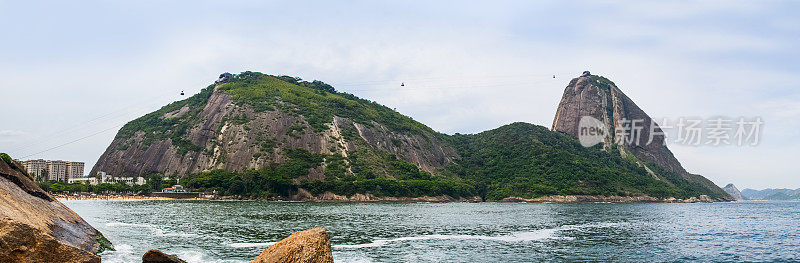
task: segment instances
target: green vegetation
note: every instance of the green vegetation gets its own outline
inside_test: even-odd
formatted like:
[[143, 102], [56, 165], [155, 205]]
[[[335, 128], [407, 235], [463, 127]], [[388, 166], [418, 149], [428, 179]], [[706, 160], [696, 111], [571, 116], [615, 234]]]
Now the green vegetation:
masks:
[[112, 244], [101, 232], [97, 231], [98, 237], [94, 241], [100, 245], [96, 254], [99, 254], [107, 250], [114, 251], [115, 251], [115, 249]]
[[481, 195], [490, 200], [496, 200], [511, 196], [531, 198], [547, 195], [610, 195], [633, 196], [646, 194], [657, 197], [686, 197], [694, 193], [673, 186], [666, 182], [656, 180], [634, 161], [622, 158], [613, 146], [610, 152], [603, 151], [599, 145], [591, 148], [582, 147], [576, 139], [564, 134], [550, 131], [544, 127], [525, 123], [516, 123], [474, 135], [454, 135], [451, 139], [462, 157], [453, 164], [448, 166], [444, 174], [449, 177], [454, 177], [475, 181]]
[[[98, 194], [109, 193], [129, 193], [150, 192], [154, 190], [151, 186], [147, 184], [139, 186], [135, 185], [131, 186], [121, 183], [102, 183], [97, 185], [93, 185], [82, 183], [77, 183], [69, 184], [62, 182], [47, 181], [45, 182], [38, 182], [39, 187], [46, 191], [54, 193], [94, 193]], [[157, 191], [163, 188], [156, 188]]]
[[332, 122], [334, 115], [367, 125], [371, 125], [371, 120], [384, 125], [395, 131], [420, 133], [425, 132], [436, 133], [426, 126], [385, 106], [372, 101], [361, 99], [351, 94], [338, 92], [329, 85], [319, 81], [307, 82], [296, 78], [285, 76], [273, 76], [250, 71], [235, 75], [231, 81], [221, 85], [218, 89], [229, 93], [238, 104], [244, 104], [252, 106], [255, 111], [271, 110], [277, 108], [298, 115], [302, 115], [316, 133], [327, 129], [326, 124]]
[[[185, 186], [207, 192], [215, 191], [219, 194], [252, 197], [274, 197], [287, 196], [302, 188], [309, 190], [313, 194], [319, 194], [328, 191], [342, 195], [350, 195], [369, 192], [377, 196], [406, 196], [411, 197], [424, 196], [449, 195], [455, 197], [474, 196], [474, 188], [469, 184], [435, 176], [420, 170], [415, 165], [399, 160], [386, 152], [370, 158], [380, 158], [380, 163], [373, 167], [382, 167], [380, 175], [365, 166], [369, 162], [374, 160], [357, 157], [353, 159], [355, 173], [351, 174], [347, 172], [347, 163], [343, 157], [336, 155], [313, 154], [304, 149], [285, 150], [285, 155], [290, 159], [286, 162], [270, 165], [257, 170], [250, 170], [242, 172], [215, 170], [190, 175], [181, 181]], [[293, 180], [308, 175], [310, 169], [325, 164], [325, 180], [302, 180], [297, 185]], [[367, 150], [360, 153], [366, 154]]]
[[0, 153], [0, 158], [2, 158], [2, 160], [10, 166], [14, 167], [14, 161], [8, 154], [4, 153]]

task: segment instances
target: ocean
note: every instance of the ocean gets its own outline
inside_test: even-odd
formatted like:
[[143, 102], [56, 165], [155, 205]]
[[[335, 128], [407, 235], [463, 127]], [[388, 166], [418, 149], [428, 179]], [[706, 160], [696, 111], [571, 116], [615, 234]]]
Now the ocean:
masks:
[[789, 262], [800, 260], [800, 202], [743, 202], [676, 204], [662, 203], [624, 204], [596, 203], [572, 204], [520, 203], [334, 203], [243, 201], [191, 201], [141, 200], [121, 201], [72, 200], [63, 202], [106, 236], [117, 250], [101, 253], [103, 262], [141, 262], [141, 256], [151, 248], [177, 255], [188, 262], [249, 262], [270, 245], [297, 231], [318, 227], [325, 227], [330, 234], [336, 262], [558, 262], [567, 261], [612, 262]]

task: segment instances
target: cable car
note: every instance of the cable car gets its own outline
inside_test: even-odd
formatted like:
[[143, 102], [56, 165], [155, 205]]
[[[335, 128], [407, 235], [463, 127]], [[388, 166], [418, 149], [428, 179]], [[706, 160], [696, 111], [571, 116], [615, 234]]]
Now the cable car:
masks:
[[183, 89], [180, 93], [181, 97], [182, 95], [183, 97], [184, 93]]
[[399, 86], [403, 87], [404, 85], [405, 84], [401, 82], [401, 85]]

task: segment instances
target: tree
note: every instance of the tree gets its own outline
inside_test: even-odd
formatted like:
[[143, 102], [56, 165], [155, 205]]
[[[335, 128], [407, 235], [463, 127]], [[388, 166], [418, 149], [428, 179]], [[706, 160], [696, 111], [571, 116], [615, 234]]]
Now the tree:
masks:
[[49, 173], [47, 169], [42, 169], [40, 172], [38, 178], [37, 176], [37, 181], [41, 181], [39, 182], [46, 181], [48, 179], [49, 175]]
[[162, 189], [163, 177], [161, 174], [155, 173], [157, 174], [152, 174], [147, 177], [146, 180], [147, 184], [152, 191], [159, 191]]

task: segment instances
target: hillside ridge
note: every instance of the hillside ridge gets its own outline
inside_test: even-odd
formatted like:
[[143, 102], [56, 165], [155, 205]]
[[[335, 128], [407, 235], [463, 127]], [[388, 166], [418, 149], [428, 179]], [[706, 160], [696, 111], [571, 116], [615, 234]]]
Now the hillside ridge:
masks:
[[300, 187], [315, 195], [329, 193], [348, 196], [359, 193], [370, 193], [377, 196], [422, 196], [481, 197], [491, 201], [509, 197], [532, 198], [550, 195], [597, 195], [674, 197], [681, 198], [704, 195], [722, 199], [728, 197], [683, 179], [653, 178], [652, 173], [638, 164], [600, 147], [583, 148], [575, 138], [538, 125], [517, 122], [477, 134], [442, 134], [383, 105], [338, 91], [321, 81], [308, 82], [295, 77], [270, 75], [254, 72], [245, 72], [225, 77], [187, 99], [172, 103], [130, 122], [123, 127], [92, 169], [92, 174], [101, 171], [116, 175], [159, 175], [182, 177], [184, 184], [197, 189], [216, 190], [227, 194], [265, 196], [285, 196], [295, 194]]

